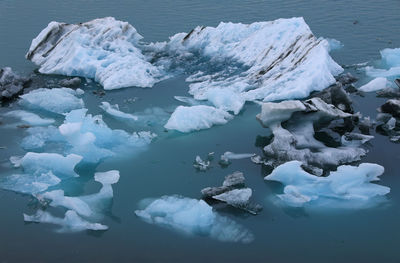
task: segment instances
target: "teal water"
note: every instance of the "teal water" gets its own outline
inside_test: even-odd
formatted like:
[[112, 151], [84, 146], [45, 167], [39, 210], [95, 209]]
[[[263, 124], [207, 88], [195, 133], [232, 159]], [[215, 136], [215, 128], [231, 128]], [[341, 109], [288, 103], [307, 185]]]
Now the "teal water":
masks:
[[[121, 181], [114, 186], [113, 212], [102, 222], [111, 228], [100, 234], [89, 232], [62, 234], [54, 232], [55, 227], [47, 224], [25, 224], [21, 214], [33, 212], [34, 205], [30, 197], [0, 190], [0, 262], [253, 262], [400, 262], [400, 254], [397, 247], [400, 242], [400, 180], [397, 170], [397, 162], [400, 158], [399, 146], [390, 142], [387, 138], [377, 134], [369, 147], [370, 152], [362, 161], [377, 163], [386, 167], [380, 184], [390, 186], [389, 203], [383, 206], [361, 211], [335, 211], [320, 213], [307, 213], [282, 209], [269, 201], [278, 185], [264, 182], [265, 171], [248, 160], [237, 160], [224, 170], [214, 162], [212, 169], [204, 173], [196, 172], [192, 166], [195, 156], [214, 151], [217, 159], [225, 151], [262, 153], [256, 143], [257, 135], [265, 136], [269, 133], [254, 119], [260, 108], [249, 103], [243, 112], [228, 124], [203, 131], [181, 135], [166, 133], [159, 127], [153, 127], [161, 135], [144, 151], [123, 160], [104, 161], [97, 170], [119, 169], [121, 174]], [[271, 20], [282, 17], [303, 16], [315, 35], [341, 40], [345, 47], [331, 54], [341, 66], [379, 59], [379, 50], [389, 47], [400, 47], [400, 1], [389, 1], [217, 1], [97, 1], [93, 0], [68, 2], [64, 1], [26, 1], [0, 0], [0, 67], [10, 66], [18, 72], [28, 74], [37, 67], [23, 58], [32, 40], [51, 20], [73, 23], [87, 21], [96, 17], [112, 16], [131, 24], [149, 41], [161, 41], [178, 32], [187, 32], [196, 25], [216, 26], [221, 20], [246, 23]], [[201, 189], [207, 186], [220, 185], [224, 176], [236, 170], [243, 171], [246, 177], [246, 184], [254, 190], [254, 199], [265, 207], [260, 215], [250, 216], [232, 209], [220, 211], [255, 233], [255, 241], [248, 244], [223, 243], [205, 237], [187, 236], [142, 221], [134, 215], [138, 202], [144, 198], [173, 194], [199, 199]], [[102, 99], [90, 92], [99, 88], [94, 83], [87, 86], [84, 99], [90, 113], [101, 113], [98, 105], [104, 100], [120, 104], [122, 110], [134, 112], [150, 107], [174, 108], [178, 103], [173, 99], [173, 95], [186, 95], [188, 88], [183, 76], [156, 84], [152, 89], [139, 89], [133, 88], [108, 92]], [[0, 145], [8, 148], [0, 150], [0, 177], [13, 171], [5, 161], [12, 155], [24, 154], [18, 145], [25, 132], [20, 129], [9, 129], [0, 126]], [[385, 101], [370, 94], [364, 98], [354, 96], [355, 110], [375, 118], [376, 108]], [[83, 193], [93, 191], [94, 185], [89, 180], [75, 191]], [[113, 128], [132, 129], [105, 116], [104, 120]], [[132, 104], [123, 102], [127, 97], [139, 97], [138, 101]], [[10, 108], [0, 108], [1, 114]], [[15, 103], [11, 108], [19, 108]]]

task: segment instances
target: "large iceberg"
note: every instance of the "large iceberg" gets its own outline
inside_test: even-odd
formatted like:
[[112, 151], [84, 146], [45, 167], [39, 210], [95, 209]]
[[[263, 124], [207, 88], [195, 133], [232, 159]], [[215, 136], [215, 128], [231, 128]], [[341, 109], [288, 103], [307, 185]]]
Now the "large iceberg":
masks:
[[28, 52], [26, 58], [40, 66], [39, 72], [47, 74], [58, 74], [70, 76], [78, 76], [92, 78], [103, 85], [105, 89], [113, 89], [132, 86], [145, 87], [152, 87], [161, 77], [161, 73], [160, 69], [152, 65], [142, 53], [140, 41], [142, 37], [129, 23], [118, 21], [111, 17], [101, 18], [84, 23], [74, 24], [70, 24], [55, 22], [50, 22], [46, 28], [42, 30], [38, 36], [33, 40]]
[[286, 205], [294, 207], [313, 207], [336, 208], [362, 208], [371, 206], [375, 204], [374, 200], [381, 201], [380, 198], [384, 196], [390, 192], [390, 188], [373, 183], [379, 180], [379, 176], [384, 173], [384, 168], [380, 165], [368, 163], [363, 163], [358, 166], [351, 166], [347, 165], [339, 166], [335, 172], [331, 172], [329, 176], [325, 177], [319, 177], [308, 173], [302, 169], [302, 163], [298, 161], [292, 161], [281, 165], [274, 169], [272, 173], [264, 178], [268, 180], [281, 182], [284, 186], [283, 193], [277, 196]]
[[[191, 82], [189, 92], [195, 99], [208, 101], [219, 110], [228, 111], [238, 115], [246, 101], [272, 101], [307, 97], [313, 91], [322, 90], [335, 82], [335, 76], [344, 70], [329, 56], [330, 46], [329, 41], [315, 37], [303, 18], [280, 19], [268, 22], [258, 22], [250, 24], [232, 23], [221, 23], [216, 27], [197, 27], [188, 33], [179, 33], [171, 37], [169, 41], [146, 44], [140, 41], [141, 37], [131, 25], [109, 17], [78, 24], [69, 24], [52, 22], [34, 39], [26, 57], [40, 66], [40, 73], [71, 75], [93, 78], [101, 83], [106, 90], [132, 86], [149, 87], [158, 81], [183, 72], [189, 75], [185, 81]], [[198, 113], [194, 110], [186, 113], [195, 117]], [[212, 118], [212, 111], [206, 113]]]
[[[253, 234], [242, 226], [232, 220], [213, 211], [212, 207], [202, 200], [188, 198], [177, 196], [164, 196], [160, 198], [150, 201], [150, 203], [141, 210], [136, 210], [135, 214], [147, 222], [160, 225], [180, 231], [187, 234], [206, 236], [222, 241], [250, 243], [254, 238]], [[150, 200], [144, 200], [148, 202]]]

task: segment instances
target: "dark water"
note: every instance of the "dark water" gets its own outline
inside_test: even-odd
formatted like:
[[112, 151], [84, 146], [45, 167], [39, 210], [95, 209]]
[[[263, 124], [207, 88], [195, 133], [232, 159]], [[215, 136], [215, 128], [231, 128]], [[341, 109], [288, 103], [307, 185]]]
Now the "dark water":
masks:
[[[243, 113], [227, 124], [203, 131], [184, 135], [162, 134], [146, 151], [121, 161], [106, 161], [99, 165], [98, 170], [119, 169], [122, 178], [114, 188], [113, 212], [103, 222], [111, 228], [102, 234], [87, 232], [68, 234], [54, 233], [55, 226], [43, 224], [25, 224], [21, 214], [33, 212], [29, 197], [0, 190], [0, 262], [275, 262], [400, 262], [398, 246], [400, 242], [400, 180], [397, 170], [400, 153], [399, 145], [388, 142], [388, 138], [377, 134], [370, 146], [370, 152], [362, 161], [377, 163], [386, 167], [380, 184], [391, 187], [388, 205], [361, 211], [336, 211], [320, 213], [302, 213], [284, 210], [271, 203], [270, 198], [277, 185], [264, 182], [262, 169], [247, 160], [235, 160], [227, 169], [222, 169], [214, 161], [214, 167], [206, 173], [198, 173], [192, 168], [193, 157], [215, 151], [217, 157], [225, 151], [262, 153], [256, 145], [256, 136], [269, 133], [254, 119], [260, 108], [249, 103]], [[303, 16], [315, 35], [339, 39], [345, 47], [331, 54], [339, 64], [346, 65], [379, 59], [379, 50], [389, 47], [400, 47], [400, 1], [313, 1], [208, 1], [160, 0], [138, 1], [24, 1], [0, 0], [0, 67], [9, 66], [20, 73], [30, 73], [35, 67], [23, 58], [31, 41], [49, 21], [80, 22], [99, 17], [110, 16], [129, 22], [149, 41], [161, 41], [178, 32], [187, 32], [196, 25], [217, 25], [221, 20], [248, 23], [285, 17]], [[224, 176], [238, 169], [246, 174], [246, 184], [254, 190], [254, 199], [265, 207], [259, 216], [251, 216], [230, 209], [221, 212], [250, 229], [255, 235], [255, 241], [250, 244], [223, 243], [204, 237], [187, 236], [143, 222], [134, 215], [137, 204], [142, 198], [176, 194], [199, 199], [202, 187], [221, 184]], [[99, 102], [106, 100], [137, 111], [151, 106], [172, 107], [176, 105], [173, 95], [186, 95], [187, 85], [182, 77], [162, 82], [149, 89], [128, 89], [109, 92], [103, 99], [86, 92], [84, 99], [91, 113], [100, 113]], [[11, 171], [5, 164], [10, 155], [24, 154], [18, 145], [25, 131], [1, 128], [0, 146], [8, 146], [5, 150], [0, 149], [1, 174], [6, 174]], [[356, 110], [375, 118], [376, 108], [384, 102], [371, 94], [364, 98], [354, 97]], [[138, 104], [124, 105], [123, 99], [129, 97], [140, 97]], [[105, 121], [113, 128], [126, 128], [106, 117]], [[90, 191], [91, 186], [88, 182], [81, 191]], [[9, 109], [0, 108], [0, 114]]]

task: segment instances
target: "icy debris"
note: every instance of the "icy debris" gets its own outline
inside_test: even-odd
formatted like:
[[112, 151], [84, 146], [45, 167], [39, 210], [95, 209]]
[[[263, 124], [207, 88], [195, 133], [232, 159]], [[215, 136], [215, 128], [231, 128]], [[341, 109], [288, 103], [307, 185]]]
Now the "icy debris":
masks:
[[364, 92], [371, 92], [380, 90], [384, 90], [388, 85], [388, 81], [386, 78], [382, 77], [379, 77], [372, 80], [359, 88], [358, 89]]
[[210, 198], [224, 202], [232, 206], [246, 211], [252, 214], [258, 214], [262, 209], [261, 205], [256, 204], [250, 200], [253, 191], [249, 188], [243, 188], [245, 179], [243, 173], [239, 172], [235, 172], [227, 176], [226, 176], [222, 186], [216, 187], [208, 187], [201, 190], [202, 196], [206, 199]]
[[26, 130], [29, 135], [24, 138], [23, 139], [21, 143], [22, 148], [27, 151], [40, 150], [47, 144], [45, 143], [62, 141], [64, 140], [57, 127], [53, 126], [49, 126], [47, 127], [33, 127], [29, 128]]
[[67, 88], [56, 88], [50, 89], [40, 88], [32, 91], [26, 94], [20, 96], [20, 104], [25, 107], [36, 110], [42, 110], [47, 111], [53, 113], [61, 114], [66, 113], [72, 110], [84, 108], [83, 100], [76, 96], [82, 95], [81, 90], [74, 90]]
[[24, 124], [27, 124], [31, 126], [46, 126], [51, 124], [55, 122], [55, 120], [50, 118], [43, 118], [36, 114], [27, 111], [21, 110], [12, 110], [14, 111], [9, 111], [6, 113], [2, 115], [4, 116], [11, 117], [20, 119]]
[[63, 207], [69, 210], [73, 210], [74, 211], [81, 216], [89, 218], [97, 218], [101, 214], [102, 214], [109, 204], [113, 197], [113, 193], [112, 184], [119, 182], [119, 171], [115, 170], [95, 174], [95, 181], [101, 182], [102, 187], [98, 193], [93, 194], [84, 196], [71, 197], [65, 195], [63, 190], [57, 190], [46, 192], [37, 196], [39, 200], [43, 198], [50, 201], [49, 205], [55, 207]]
[[81, 82], [81, 79], [79, 77], [75, 77], [73, 78], [60, 80], [59, 83], [60, 86], [67, 87], [76, 87], [80, 86]]
[[[351, 104], [352, 106], [352, 101], [348, 93], [343, 89], [343, 85], [339, 80], [336, 84], [329, 87], [317, 93], [313, 94], [313, 97], [317, 97], [321, 99], [328, 104], [331, 104], [343, 111], [346, 112], [352, 113], [353, 111]], [[350, 80], [346, 79], [353, 77], [351, 76], [344, 75], [348, 77], [342, 77], [343, 84], [349, 81], [351, 81], [351, 78]]]
[[[335, 166], [356, 161], [366, 154], [366, 150], [358, 146], [366, 141], [354, 142], [344, 141], [346, 145], [342, 145], [339, 140], [339, 147], [335, 148], [326, 146], [325, 144], [315, 138], [315, 123], [319, 127], [323, 127], [328, 124], [332, 124], [334, 120], [346, 120], [354, 115], [346, 113], [332, 105], [326, 103], [319, 98], [313, 98], [305, 101], [285, 101], [277, 103], [263, 103], [262, 110], [257, 116], [262, 125], [270, 128], [274, 136], [271, 143], [264, 147], [264, 153], [267, 158], [271, 160], [271, 165], [275, 166], [291, 160], [297, 160], [309, 165], [313, 165], [319, 168], [323, 168], [326, 166]], [[285, 123], [284, 127], [281, 122]]]
[[111, 17], [96, 19], [85, 23], [71, 24], [52, 22], [34, 39], [25, 57], [40, 66], [39, 71], [45, 74], [58, 74], [70, 76], [77, 76], [91, 78], [102, 84], [106, 90], [114, 89], [133, 86], [144, 87], [151, 87], [162, 78], [161, 70], [151, 64], [142, 52], [143, 47], [140, 41], [142, 37], [129, 23], [118, 21]]
[[400, 98], [400, 89], [398, 88], [387, 88], [377, 91], [377, 97], [392, 98]]
[[0, 181], [0, 188], [26, 194], [34, 194], [42, 192], [46, 190], [50, 187], [58, 184], [62, 181], [57, 177], [50, 171], [46, 173], [22, 174], [15, 174], [1, 178]]
[[207, 129], [215, 125], [219, 125], [227, 123], [233, 117], [228, 113], [220, 109], [215, 108], [211, 106], [199, 105], [195, 106], [188, 107], [184, 106], [178, 106], [172, 114], [166, 125], [164, 127], [169, 130], [176, 130], [182, 132], [188, 132], [195, 131], [203, 129]]
[[180, 231], [186, 234], [205, 236], [221, 241], [230, 242], [236, 242], [249, 243], [254, 240], [254, 235], [242, 226], [227, 217], [224, 217], [213, 211], [212, 207], [202, 200], [188, 198], [177, 196], [165, 196], [154, 200], [143, 200], [150, 203], [141, 210], [136, 210], [135, 214], [148, 223], [158, 224], [162, 226]]
[[107, 226], [97, 223], [92, 223], [84, 219], [78, 215], [75, 211], [69, 210], [65, 213], [65, 217], [63, 218], [56, 217], [52, 215], [48, 212], [42, 210], [38, 210], [35, 215], [28, 215], [24, 214], [24, 221], [28, 222], [45, 223], [53, 224], [58, 225], [61, 227], [57, 232], [70, 232], [88, 230], [107, 230], [108, 228]]
[[110, 115], [117, 118], [118, 119], [134, 121], [138, 121], [138, 117], [131, 114], [125, 113], [119, 110], [119, 108], [118, 104], [113, 105], [109, 105], [111, 104], [107, 102], [101, 102], [100, 108], [101, 108]]
[[197, 100], [191, 97], [181, 96], [174, 96], [174, 100], [175, 98], [176, 100], [184, 103], [190, 106], [202, 105], [206, 103], [207, 102]]
[[9, 100], [14, 98], [18, 95], [22, 93], [23, 89], [29, 84], [30, 80], [31, 79], [25, 78], [23, 78], [14, 73], [11, 68], [7, 67], [3, 68], [0, 68], [0, 102], [4, 100]]
[[82, 160], [81, 156], [74, 154], [70, 154], [66, 156], [61, 155], [56, 153], [43, 153], [27, 152], [22, 158], [18, 160], [14, 159], [14, 166], [18, 167], [22, 167], [25, 173], [33, 174], [37, 176], [50, 172], [61, 179], [71, 177], [79, 177], [74, 170], [75, 166]]
[[346, 133], [341, 137], [341, 141], [342, 145], [347, 146], [352, 146], [357, 147], [362, 145], [374, 138], [374, 136], [369, 135], [365, 135], [357, 133]]
[[196, 156], [195, 160], [193, 164], [194, 168], [195, 168], [200, 171], [205, 171], [209, 168], [211, 161], [208, 157], [207, 160], [203, 160], [200, 156]]
[[382, 197], [390, 192], [390, 188], [372, 183], [379, 180], [379, 176], [384, 172], [384, 168], [380, 165], [368, 163], [363, 163], [358, 166], [349, 166], [347, 165], [339, 166], [335, 172], [331, 172], [329, 176], [325, 177], [318, 177], [305, 172], [301, 167], [302, 163], [298, 161], [291, 161], [279, 166], [269, 175], [265, 177], [265, 180], [269, 180], [281, 182], [284, 186], [283, 193], [277, 196], [285, 205], [296, 207], [310, 207], [333, 208], [347, 208], [351, 209], [368, 207], [374, 205], [374, 199]]
[[228, 165], [230, 164], [230, 160], [244, 159], [253, 157], [256, 154], [252, 153], [235, 153], [227, 151], [222, 155], [221, 155], [219, 163], [222, 165]]

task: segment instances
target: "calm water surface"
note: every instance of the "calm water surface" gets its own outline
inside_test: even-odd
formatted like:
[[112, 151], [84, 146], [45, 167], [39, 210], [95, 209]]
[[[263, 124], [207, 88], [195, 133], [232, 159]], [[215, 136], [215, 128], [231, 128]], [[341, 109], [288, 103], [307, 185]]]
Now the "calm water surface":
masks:
[[[164, 133], [143, 152], [120, 161], [104, 161], [97, 170], [120, 169], [121, 179], [114, 187], [114, 200], [112, 213], [103, 222], [111, 228], [101, 234], [89, 232], [66, 234], [54, 233], [55, 227], [47, 224], [25, 224], [21, 214], [35, 211], [29, 197], [0, 190], [0, 262], [275, 262], [400, 262], [400, 180], [398, 172], [400, 147], [378, 133], [369, 146], [370, 152], [362, 161], [382, 164], [386, 169], [380, 184], [391, 187], [388, 205], [362, 211], [311, 213], [285, 210], [271, 203], [270, 198], [276, 190], [277, 185], [264, 182], [264, 170], [247, 160], [235, 160], [228, 168], [222, 169], [214, 162], [213, 168], [206, 173], [198, 173], [192, 168], [193, 157], [215, 151], [217, 159], [224, 151], [262, 153], [256, 144], [256, 137], [269, 134], [254, 118], [260, 109], [256, 105], [248, 104], [240, 115], [226, 125], [199, 132], [181, 135]], [[110, 1], [97, 0], [63, 1], [58, 0], [44, 1], [0, 0], [0, 67], [10, 66], [18, 72], [29, 74], [36, 66], [23, 59], [32, 39], [52, 20], [73, 23], [110, 15], [132, 24], [149, 41], [161, 41], [178, 32], [186, 32], [198, 25], [216, 26], [221, 20], [248, 23], [302, 15], [316, 35], [340, 40], [345, 47], [331, 54], [339, 64], [346, 65], [379, 59], [379, 50], [389, 47], [400, 47], [400, 0], [372, 1], [311, 0], [307, 1], [258, 1], [252, 0], [230, 1], [190, 1], [186, 0]], [[259, 216], [252, 216], [233, 210], [220, 211], [255, 233], [255, 241], [250, 244], [223, 243], [204, 237], [186, 236], [142, 221], [133, 214], [142, 198], [176, 194], [199, 199], [202, 187], [220, 184], [225, 175], [237, 170], [244, 171], [246, 178], [246, 184], [254, 190], [254, 199], [265, 207]], [[173, 95], [186, 95], [188, 88], [183, 76], [156, 84], [152, 89], [127, 89], [108, 92], [104, 98], [95, 97], [90, 91], [98, 88], [95, 84], [89, 85], [84, 99], [90, 113], [100, 113], [99, 104], [105, 100], [121, 104], [121, 110], [138, 111], [155, 106], [173, 109], [177, 104]], [[0, 150], [0, 177], [13, 171], [5, 164], [10, 155], [24, 154], [18, 145], [25, 131], [0, 128], [0, 146], [7, 146], [6, 150]], [[385, 101], [372, 95], [363, 98], [354, 97], [356, 111], [375, 117], [377, 107]], [[95, 191], [87, 174], [85, 183], [73, 191], [81, 193]], [[128, 128], [105, 116], [104, 120], [113, 128]], [[139, 102], [132, 104], [123, 104], [126, 97], [139, 97]], [[0, 108], [1, 114], [10, 108]]]

